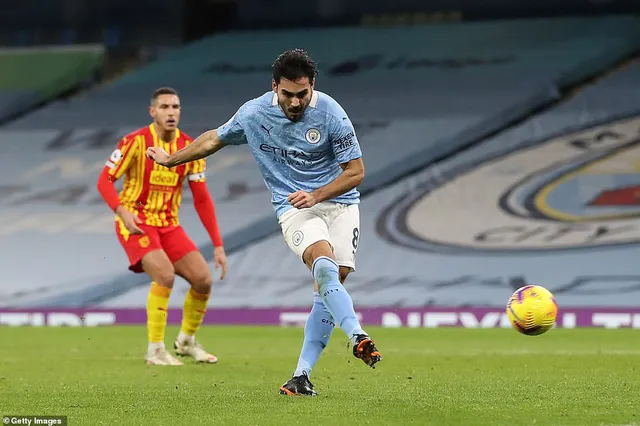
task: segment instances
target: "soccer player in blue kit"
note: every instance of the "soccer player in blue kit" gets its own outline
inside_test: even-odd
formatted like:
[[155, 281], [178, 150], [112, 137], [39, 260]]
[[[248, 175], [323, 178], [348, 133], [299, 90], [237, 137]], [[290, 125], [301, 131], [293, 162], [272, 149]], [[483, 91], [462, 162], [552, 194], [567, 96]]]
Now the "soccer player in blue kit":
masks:
[[149, 147], [146, 154], [157, 163], [170, 168], [212, 155], [225, 146], [248, 144], [262, 174], [265, 184], [272, 194], [272, 203], [287, 245], [310, 269], [315, 280], [313, 308], [305, 325], [303, 346], [294, 376], [280, 387], [280, 393], [287, 395], [317, 395], [309, 378], [337, 323], [353, 343], [353, 355], [373, 368], [382, 358], [373, 341], [362, 328], [354, 309], [352, 300], [343, 284], [350, 272], [355, 271], [355, 260], [359, 237], [359, 193], [356, 188], [363, 181], [364, 169], [361, 150], [352, 123], [341, 106], [329, 95], [313, 89], [317, 72], [316, 65], [304, 50], [294, 49], [282, 53], [273, 64], [272, 91], [245, 103], [228, 122], [199, 136], [188, 146], [169, 155], [160, 147]]

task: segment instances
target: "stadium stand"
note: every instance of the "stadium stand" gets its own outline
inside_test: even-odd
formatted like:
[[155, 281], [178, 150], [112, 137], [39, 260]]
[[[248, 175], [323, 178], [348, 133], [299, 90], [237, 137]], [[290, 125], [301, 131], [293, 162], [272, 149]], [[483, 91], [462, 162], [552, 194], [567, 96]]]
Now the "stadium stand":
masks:
[[[225, 120], [246, 100], [270, 88], [267, 76], [274, 57], [284, 49], [304, 44], [318, 62], [321, 69], [318, 89], [337, 94], [356, 120], [461, 116], [489, 108], [494, 109], [518, 102], [526, 102], [533, 93], [548, 100], [549, 92], [599, 72], [637, 48], [638, 32], [637, 17], [613, 17], [607, 18], [516, 21], [451, 24], [404, 28], [349, 28], [296, 31], [230, 33], [204, 39], [167, 55], [155, 63], [71, 101], [61, 101], [13, 123], [8, 128], [49, 128], [52, 121], [58, 128], [105, 127], [115, 128], [136, 126], [148, 118], [144, 109], [149, 92], [160, 85], [171, 85], [179, 89], [188, 109], [182, 126], [194, 133]], [[412, 97], [402, 97], [403, 109], [381, 99], [396, 98], [405, 90], [411, 90]], [[509, 98], [514, 91], [523, 97], [515, 99]]]
[[0, 51], [0, 122], [7, 121], [10, 117], [27, 112], [39, 104], [85, 84], [98, 73], [102, 64], [104, 53], [102, 46], [91, 46], [82, 46], [42, 48], [7, 49]]
[[[377, 256], [371, 253], [375, 236], [371, 215], [380, 204], [372, 200], [376, 190], [492, 134], [559, 98], [561, 89], [606, 70], [638, 49], [640, 32], [637, 19], [620, 17], [439, 25], [413, 28], [316, 30], [221, 35], [195, 43], [117, 81], [72, 100], [53, 103], [6, 126], [0, 132], [7, 155], [1, 158], [0, 180], [7, 195], [3, 202], [2, 222], [13, 224], [0, 230], [2, 248], [16, 252], [16, 258], [0, 260], [0, 265], [8, 272], [9, 287], [0, 303], [15, 306], [87, 306], [101, 304], [111, 306], [143, 306], [147, 278], [126, 274], [125, 258], [113, 235], [112, 218], [93, 190], [94, 179], [121, 134], [147, 122], [146, 108], [150, 91], [161, 85], [175, 86], [181, 93], [184, 108], [183, 128], [194, 134], [226, 121], [243, 101], [269, 90], [269, 65], [277, 53], [302, 42], [318, 61], [322, 71], [317, 88], [331, 93], [345, 107], [356, 124], [366, 157], [368, 176], [362, 192], [372, 194], [366, 202], [361, 261], [353, 286], [375, 277], [383, 256], [400, 256], [405, 251], [389, 250], [385, 242]], [[293, 306], [308, 306], [308, 275], [295, 259], [284, 254], [267, 194], [247, 149], [227, 149], [209, 161], [210, 181], [228, 250], [244, 250], [232, 257], [233, 274], [217, 289], [212, 306], [271, 305], [277, 302]], [[256, 283], [265, 278], [265, 247], [280, 255], [278, 265], [292, 275], [254, 292]], [[210, 248], [187, 198], [181, 219], [206, 254]], [[18, 271], [33, 256], [48, 256], [52, 267], [24, 278]], [[74, 248], [72, 259], [59, 248], [61, 239]], [[374, 306], [383, 291], [362, 300]], [[425, 265], [422, 255], [412, 255], [416, 267]], [[248, 244], [273, 234], [273, 238], [244, 249]], [[436, 40], [447, 38], [446, 46]]]

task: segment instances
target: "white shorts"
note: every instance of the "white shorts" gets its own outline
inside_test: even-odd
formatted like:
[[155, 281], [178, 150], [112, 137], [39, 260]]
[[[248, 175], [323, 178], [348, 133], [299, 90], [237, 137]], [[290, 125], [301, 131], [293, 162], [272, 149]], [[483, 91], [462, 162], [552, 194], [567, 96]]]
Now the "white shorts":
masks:
[[355, 271], [355, 261], [359, 238], [360, 226], [359, 209], [357, 204], [349, 205], [331, 202], [322, 202], [310, 208], [302, 209], [292, 208], [280, 216], [279, 221], [285, 241], [292, 251], [304, 262], [303, 255], [307, 248], [318, 241], [327, 240], [332, 247], [338, 265], [350, 268]]

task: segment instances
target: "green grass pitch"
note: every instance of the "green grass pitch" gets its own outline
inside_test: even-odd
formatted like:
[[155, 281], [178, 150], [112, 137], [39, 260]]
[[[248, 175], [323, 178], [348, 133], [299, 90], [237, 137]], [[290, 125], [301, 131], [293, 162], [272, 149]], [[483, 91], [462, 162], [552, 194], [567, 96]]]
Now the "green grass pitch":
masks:
[[[295, 366], [302, 339], [302, 329], [267, 327], [203, 327], [198, 339], [221, 359], [217, 365], [198, 365], [188, 362], [182, 367], [145, 366], [142, 356], [146, 347], [146, 330], [142, 327], [69, 328], [18, 328], [0, 327], [0, 415], [68, 415], [69, 425], [172, 425], [176, 424], [243, 425], [344, 425], [365, 424], [388, 425], [640, 425], [640, 332], [632, 330], [576, 329], [555, 329], [542, 336], [528, 337], [507, 329], [369, 329], [384, 358], [374, 371], [352, 356], [345, 335], [337, 329], [311, 378], [319, 394], [316, 398], [279, 396], [278, 387], [289, 378]], [[167, 345], [176, 336], [177, 328], [167, 330]]]

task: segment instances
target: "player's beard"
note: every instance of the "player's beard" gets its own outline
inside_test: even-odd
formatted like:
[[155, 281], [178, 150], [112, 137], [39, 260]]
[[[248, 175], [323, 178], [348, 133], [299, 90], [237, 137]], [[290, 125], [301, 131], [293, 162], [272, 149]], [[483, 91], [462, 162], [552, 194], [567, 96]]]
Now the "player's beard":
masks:
[[280, 106], [289, 120], [296, 122], [300, 120], [303, 116], [305, 111], [308, 104], [300, 105], [301, 106], [297, 109], [295, 114], [288, 108], [280, 102]]

